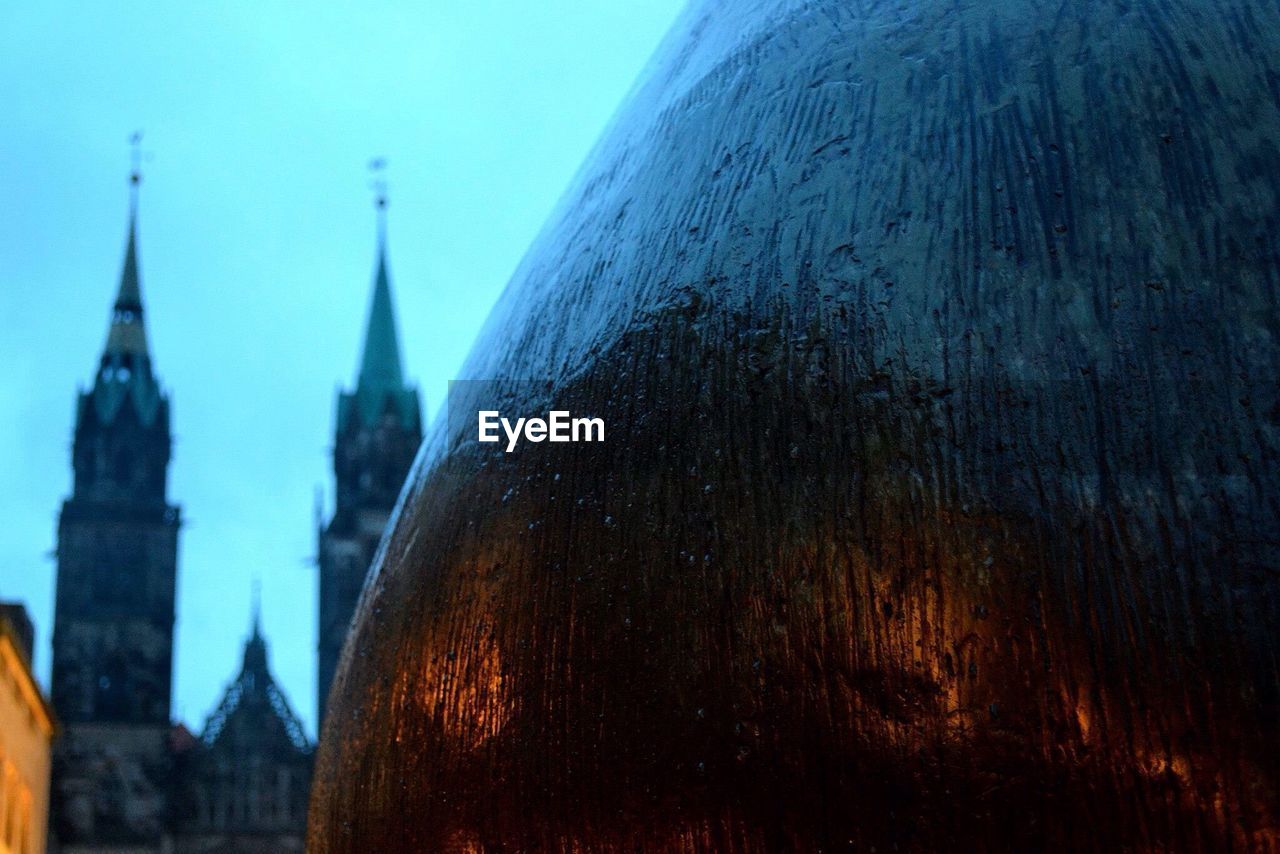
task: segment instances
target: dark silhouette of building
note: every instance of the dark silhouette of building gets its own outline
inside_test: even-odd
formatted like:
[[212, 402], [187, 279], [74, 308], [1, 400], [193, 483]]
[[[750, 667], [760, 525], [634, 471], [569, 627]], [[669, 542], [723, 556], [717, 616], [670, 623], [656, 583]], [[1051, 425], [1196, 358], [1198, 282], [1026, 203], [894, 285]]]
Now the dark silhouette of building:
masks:
[[355, 391], [338, 393], [333, 466], [336, 482], [336, 508], [331, 521], [319, 532], [318, 719], [323, 722], [330, 685], [367, 571], [422, 438], [418, 389], [405, 383], [386, 259], [385, 197], [378, 198], [379, 232], [373, 291]]
[[165, 496], [171, 445], [169, 400], [156, 379], [147, 346], [136, 240], [137, 176], [135, 171], [125, 261], [106, 344], [92, 389], [78, 396], [73, 454], [74, 488], [60, 513], [51, 697], [65, 730], [54, 751], [51, 793], [51, 847], [53, 851], [134, 854], [169, 852], [301, 852], [313, 748], [267, 666], [267, 649], [256, 618], [241, 670], [198, 740], [170, 715], [179, 511]]
[[275, 854], [303, 851], [313, 749], [283, 690], [276, 684], [268, 665], [268, 651], [256, 609], [252, 630], [244, 649], [242, 669], [226, 690], [218, 707], [207, 720], [200, 738], [175, 744], [178, 790], [175, 800], [175, 851], [179, 854], [206, 852], [248, 852]]
[[53, 755], [52, 828], [62, 851], [100, 851], [158, 845], [165, 832], [165, 793], [170, 775], [168, 750], [177, 557], [180, 511], [165, 496], [171, 446], [169, 399], [156, 378], [148, 349], [140, 287], [136, 232], [137, 175], [135, 171], [125, 260], [107, 338], [92, 388], [78, 394], [73, 449], [74, 487], [59, 516], [51, 701], [65, 729]]
[[[91, 389], [78, 394], [73, 449], [74, 487], [59, 516], [53, 658], [52, 704], [65, 729], [53, 755], [50, 826], [52, 851], [69, 852], [302, 852], [314, 748], [269, 668], [257, 610], [241, 668], [198, 737], [170, 716], [180, 510], [167, 497], [167, 472], [171, 454], [170, 403], [155, 374], [147, 343], [137, 247], [137, 193], [140, 175], [131, 175], [131, 201], [125, 258], [106, 342]], [[384, 199], [380, 198], [378, 251], [370, 310], [356, 388], [338, 396], [334, 462], [337, 490], [335, 514], [320, 536], [320, 714], [362, 583], [421, 438], [419, 395], [404, 379], [386, 261]]]

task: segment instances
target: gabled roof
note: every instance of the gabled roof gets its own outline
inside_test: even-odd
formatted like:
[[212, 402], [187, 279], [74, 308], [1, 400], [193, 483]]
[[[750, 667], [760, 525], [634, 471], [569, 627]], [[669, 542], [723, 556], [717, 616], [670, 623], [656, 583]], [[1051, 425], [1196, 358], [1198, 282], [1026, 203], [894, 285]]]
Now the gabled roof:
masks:
[[293, 711], [284, 692], [276, 683], [269, 669], [267, 644], [261, 633], [259, 620], [255, 614], [252, 633], [245, 645], [241, 671], [226, 690], [217, 708], [206, 721], [200, 740], [208, 750], [214, 753], [224, 751], [238, 759], [259, 755], [278, 756], [282, 754], [309, 755], [312, 749], [301, 722]]

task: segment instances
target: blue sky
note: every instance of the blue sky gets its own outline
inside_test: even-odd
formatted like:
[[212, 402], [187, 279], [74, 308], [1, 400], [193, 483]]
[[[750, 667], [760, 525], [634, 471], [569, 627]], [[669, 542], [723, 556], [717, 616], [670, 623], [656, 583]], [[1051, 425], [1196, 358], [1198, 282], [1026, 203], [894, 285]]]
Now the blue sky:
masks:
[[142, 280], [153, 360], [172, 399], [176, 440], [169, 492], [187, 517], [180, 544], [174, 715], [198, 729], [237, 668], [249, 618], [252, 579], [259, 576], [274, 671], [314, 733], [315, 592], [313, 502], [318, 485], [333, 505], [328, 453], [336, 388], [353, 380], [372, 273], [375, 228], [366, 163], [385, 155], [390, 187], [389, 259], [408, 375], [417, 380], [432, 418], [488, 310], [561, 192], [682, 5], [681, 0], [587, 0], [313, 3], [40, 2], [0, 4], [0, 86], [6, 94], [0, 137], [0, 412], [0, 598], [24, 600], [37, 624], [37, 671], [48, 684], [56, 513], [69, 488], [72, 410], [76, 388], [89, 382], [105, 337], [125, 240], [130, 133], [142, 129], [146, 154], [139, 226]]

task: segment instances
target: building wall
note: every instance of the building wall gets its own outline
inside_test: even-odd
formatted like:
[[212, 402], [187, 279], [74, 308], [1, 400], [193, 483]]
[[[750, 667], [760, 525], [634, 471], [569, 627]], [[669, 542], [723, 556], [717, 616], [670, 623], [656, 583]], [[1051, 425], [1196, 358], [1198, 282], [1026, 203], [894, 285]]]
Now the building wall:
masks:
[[51, 744], [54, 733], [54, 724], [30, 670], [27, 658], [7, 620], [0, 619], [0, 854], [44, 854], [46, 846]]
[[164, 731], [169, 723], [179, 519], [177, 509], [164, 504], [102, 505], [75, 498], [65, 503], [59, 527], [56, 617], [53, 651], [53, 702], [60, 718], [69, 726], [82, 722], [115, 721], [152, 724]]
[[110, 418], [100, 417], [94, 396], [112, 391], [99, 380], [94, 392], [81, 396], [75, 435], [75, 482], [72, 496], [63, 504], [58, 531], [58, 562], [53, 641], [52, 701], [65, 730], [54, 752], [51, 800], [53, 847], [64, 854], [79, 850], [122, 852], [162, 849], [167, 819], [166, 793], [171, 781], [169, 738], [178, 536], [181, 523], [179, 507], [167, 503], [165, 477], [170, 451], [168, 404], [163, 397], [149, 418], [130, 396]]

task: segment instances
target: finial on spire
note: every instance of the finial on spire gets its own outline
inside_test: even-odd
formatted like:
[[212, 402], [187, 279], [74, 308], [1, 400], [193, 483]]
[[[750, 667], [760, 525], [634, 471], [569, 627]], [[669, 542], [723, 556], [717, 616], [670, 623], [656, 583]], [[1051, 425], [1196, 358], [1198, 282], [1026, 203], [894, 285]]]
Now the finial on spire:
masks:
[[389, 394], [395, 396], [396, 406], [408, 413], [407, 395], [414, 394], [405, 388], [386, 255], [386, 183], [383, 175], [386, 165], [385, 158], [378, 157], [369, 162], [379, 221], [379, 229], [372, 294], [357, 378], [355, 395], [361, 420], [371, 424], [385, 412]]
[[[252, 620], [251, 635], [245, 645], [242, 674], [259, 674], [269, 680], [266, 643], [261, 630], [261, 585], [260, 578], [255, 572], [252, 583]], [[259, 690], [265, 690], [267, 683], [248, 682], [251, 691], [256, 683]]]
[[386, 158], [379, 156], [370, 160], [368, 167], [372, 177], [371, 186], [375, 193], [375, 206], [377, 213], [379, 243], [380, 249], [385, 243], [386, 230], [387, 186], [385, 175], [387, 163]]
[[125, 255], [102, 363], [104, 369], [110, 367], [115, 377], [115, 360], [123, 358], [129, 363], [125, 365], [130, 371], [137, 371], [147, 359], [147, 344], [144, 324], [137, 247], [137, 215], [139, 186], [142, 178], [141, 167], [144, 156], [141, 146], [142, 132], [137, 130], [130, 136], [131, 156], [129, 216]]
[[252, 638], [261, 638], [261, 580], [259, 576], [255, 574], [252, 581], [252, 595], [251, 614]]
[[139, 129], [130, 136], [131, 154], [130, 191], [131, 216], [136, 214], [139, 186], [142, 179], [141, 171], [143, 156], [141, 145], [143, 134]]

